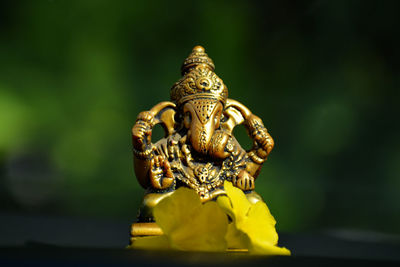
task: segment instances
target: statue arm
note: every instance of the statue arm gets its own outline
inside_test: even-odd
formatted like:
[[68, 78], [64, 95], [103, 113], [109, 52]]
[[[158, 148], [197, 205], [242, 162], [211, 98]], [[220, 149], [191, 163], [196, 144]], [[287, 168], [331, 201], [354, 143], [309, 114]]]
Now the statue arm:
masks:
[[148, 111], [144, 111], [139, 114], [137, 118], [136, 122], [132, 129], [132, 138], [134, 157], [134, 167], [136, 176], [139, 182], [142, 187], [146, 188], [150, 185], [149, 176], [149, 171], [151, 168], [151, 161], [154, 156], [153, 153], [153, 145], [151, 142], [151, 136], [154, 118], [154, 116]]
[[250, 137], [254, 140], [254, 144], [251, 150], [247, 152], [248, 157], [251, 161], [249, 163], [246, 168], [249, 173], [255, 177], [257, 176], [262, 165], [266, 160], [268, 156], [272, 150], [274, 146], [274, 140], [268, 132], [266, 128], [263, 124], [261, 119], [255, 115], [251, 114], [247, 119], [245, 123], [249, 133]]
[[152, 187], [156, 189], [165, 189], [169, 187], [173, 184], [173, 179], [170, 165], [166, 161], [162, 156], [156, 156], [156, 150], [151, 141], [151, 136], [154, 125], [161, 123], [169, 135], [174, 131], [174, 124], [175, 104], [166, 101], [158, 104], [150, 110], [139, 113], [135, 124], [132, 129], [132, 138], [134, 157], [134, 168], [137, 179], [142, 187], [147, 188]]
[[[246, 165], [246, 170], [249, 174], [255, 178], [257, 177], [259, 172], [262, 165], [273, 148], [274, 142], [272, 138], [263, 124], [262, 120], [257, 116], [253, 114], [246, 106], [241, 103], [237, 101], [232, 99], [228, 99], [227, 104], [227, 108], [231, 110], [229, 110], [230, 119], [226, 123], [226, 127], [231, 131], [235, 126], [243, 123], [247, 130], [249, 135], [252, 139], [254, 143], [253, 147], [248, 151], [247, 150], [248, 161]], [[235, 113], [236, 109], [239, 113]]]

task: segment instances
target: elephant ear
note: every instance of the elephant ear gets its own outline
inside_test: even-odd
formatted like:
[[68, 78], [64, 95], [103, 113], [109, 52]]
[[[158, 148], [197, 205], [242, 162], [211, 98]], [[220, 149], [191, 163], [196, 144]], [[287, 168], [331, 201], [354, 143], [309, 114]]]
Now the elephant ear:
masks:
[[250, 110], [245, 106], [241, 103], [235, 100], [231, 99], [227, 99], [227, 100], [223, 114], [224, 114], [224, 118], [221, 122], [221, 128], [222, 128], [227, 131], [227, 132], [232, 133], [233, 129], [237, 126], [244, 123], [248, 117], [252, 114]]
[[154, 117], [154, 121], [153, 126], [158, 125], [156, 124], [161, 124], [165, 132], [165, 136], [169, 136], [175, 132], [175, 124], [176, 124], [175, 120], [176, 106], [174, 103], [167, 101], [158, 104], [153, 107], [150, 111], [153, 115]]

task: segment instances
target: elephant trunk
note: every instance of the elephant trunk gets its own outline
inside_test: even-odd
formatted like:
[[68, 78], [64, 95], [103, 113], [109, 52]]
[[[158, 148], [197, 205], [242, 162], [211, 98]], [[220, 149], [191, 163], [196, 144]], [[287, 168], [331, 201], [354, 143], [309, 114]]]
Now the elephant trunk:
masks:
[[190, 131], [190, 141], [194, 149], [199, 153], [203, 154], [207, 154], [210, 146], [210, 142], [214, 133], [214, 128], [213, 121], [209, 120], [207, 123], [203, 124], [198, 121], [194, 123], [191, 124]]

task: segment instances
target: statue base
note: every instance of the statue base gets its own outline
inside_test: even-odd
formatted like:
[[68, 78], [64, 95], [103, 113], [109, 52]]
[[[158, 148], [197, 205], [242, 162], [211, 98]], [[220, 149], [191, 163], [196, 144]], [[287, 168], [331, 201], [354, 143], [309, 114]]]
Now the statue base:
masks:
[[[147, 237], [154, 236], [158, 236], [163, 235], [163, 231], [162, 230], [156, 223], [152, 222], [148, 222], [146, 223], [133, 223], [131, 226], [131, 244], [139, 237], [144, 237], [149, 236]], [[228, 247], [227, 252], [248, 252], [248, 249], [236, 248], [229, 248]]]
[[135, 241], [137, 237], [154, 236], [158, 236], [163, 235], [163, 231], [161, 229], [156, 223], [152, 222], [148, 222], [146, 223], [133, 223], [131, 227], [131, 243]]

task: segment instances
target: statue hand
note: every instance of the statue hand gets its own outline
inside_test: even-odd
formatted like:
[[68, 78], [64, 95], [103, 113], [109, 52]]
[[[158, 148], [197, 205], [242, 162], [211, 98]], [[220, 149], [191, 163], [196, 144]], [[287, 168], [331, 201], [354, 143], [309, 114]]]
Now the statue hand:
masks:
[[255, 188], [254, 177], [250, 175], [247, 171], [243, 170], [238, 174], [238, 176], [233, 179], [233, 184], [240, 189], [244, 191], [252, 190]]
[[139, 113], [135, 124], [132, 130], [132, 135], [134, 148], [137, 150], [142, 151], [146, 150], [151, 143], [151, 136], [154, 117], [151, 113], [147, 111], [142, 111], [144, 112]]
[[169, 187], [173, 184], [174, 180], [174, 179], [170, 164], [169, 164], [168, 160], [163, 157], [164, 156], [159, 155], [152, 158], [151, 162], [150, 171], [150, 180], [153, 187], [153, 188], [158, 189], [165, 189]]
[[267, 131], [266, 128], [264, 128], [259, 130], [259, 134], [255, 137], [255, 140], [259, 145], [266, 153], [267, 155], [270, 153], [274, 146], [274, 142], [272, 138]]
[[251, 136], [255, 138], [258, 135], [260, 128], [265, 128], [261, 119], [257, 116], [253, 114], [252, 114], [247, 118], [246, 119], [245, 124]]
[[266, 153], [265, 157], [270, 153], [274, 145], [274, 142], [271, 136], [270, 136], [261, 119], [255, 115], [251, 114], [246, 123], [248, 128], [251, 135], [254, 140]]

